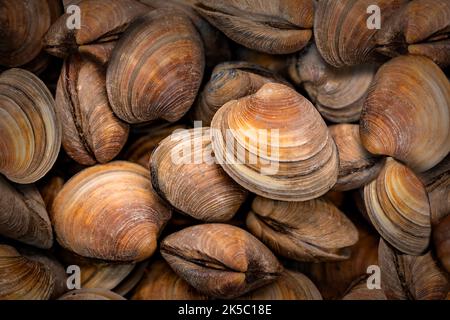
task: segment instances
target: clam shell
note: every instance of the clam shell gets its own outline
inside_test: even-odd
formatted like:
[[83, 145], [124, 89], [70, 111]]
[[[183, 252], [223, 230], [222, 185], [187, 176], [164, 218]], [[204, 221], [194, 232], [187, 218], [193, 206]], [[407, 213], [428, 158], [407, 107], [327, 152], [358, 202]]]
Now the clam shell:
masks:
[[439, 300], [445, 298], [449, 290], [449, 284], [445, 273], [439, 269], [430, 252], [420, 256], [413, 256], [399, 253], [382, 240], [380, 240], [379, 249], [379, 257], [381, 272], [381, 285], [388, 299], [401, 300]]
[[246, 300], [322, 300], [322, 297], [318, 289], [310, 279], [301, 273], [289, 270], [285, 270], [275, 282], [254, 291], [240, 298]]
[[431, 229], [430, 208], [426, 191], [422, 183], [412, 171], [407, 167], [391, 158], [388, 158], [382, 170], [376, 180], [365, 186], [364, 191], [364, 199], [368, 215], [373, 225], [384, 239], [397, 249], [405, 253], [412, 255], [418, 255], [425, 252], [429, 244]]
[[141, 261], [151, 256], [157, 247], [156, 241], [162, 229], [171, 216], [170, 209], [166, 207], [152, 190], [149, 173], [146, 169], [138, 165], [127, 162], [118, 161], [103, 165], [97, 165], [84, 170], [69, 180], [55, 199], [51, 212], [51, 217], [59, 243], [65, 248], [82, 256], [113, 261], [132, 262]]
[[421, 172], [430, 169], [446, 157], [450, 150], [450, 83], [437, 65], [427, 58], [418, 56], [402, 56], [393, 59], [385, 64], [378, 70], [366, 101], [363, 107], [360, 124], [360, 132], [362, 143], [367, 150], [374, 154], [388, 155], [402, 161], [414, 170]]
[[157, 260], [150, 265], [145, 271], [144, 276], [134, 291], [131, 297], [131, 300], [206, 300], [208, 297], [198, 292], [174, 272], [164, 260]]
[[201, 40], [195, 28], [187, 17], [180, 12], [168, 9], [157, 9], [138, 19], [126, 32], [117, 44], [110, 61], [107, 72], [106, 83], [109, 100], [114, 113], [123, 120], [130, 123], [139, 123], [159, 119], [163, 119], [172, 122], [179, 120], [190, 108], [194, 100], [200, 85], [203, 74], [204, 62], [204, 54]]
[[174, 271], [186, 281], [200, 292], [210, 296], [221, 298], [234, 298], [273, 281], [281, 274], [283, 268], [274, 255], [260, 241], [244, 230], [234, 226], [223, 224], [203, 224], [184, 229], [168, 236], [161, 242], [161, 252], [163, 257]]
[[450, 215], [449, 215], [442, 220], [433, 231], [434, 243], [436, 248], [437, 254], [442, 266], [444, 267], [447, 272], [450, 272]]
[[7, 237], [41, 248], [49, 249], [53, 243], [53, 237], [52, 228], [48, 214], [46, 210], [44, 201], [34, 185], [27, 185], [25, 186], [9, 183], [0, 175], [0, 191], [1, 195], [0, 202], [0, 234]]
[[9, 180], [23, 184], [32, 183], [40, 179], [50, 170], [57, 158], [61, 143], [61, 125], [55, 113], [55, 103], [49, 91], [41, 80], [29, 72], [21, 69], [11, 69], [0, 74], [0, 146], [3, 151], [0, 155], [0, 173], [4, 174]]
[[358, 283], [351, 287], [351, 288], [347, 294], [341, 299], [343, 300], [387, 300], [387, 298], [382, 289], [369, 289], [367, 285], [367, 279], [363, 279]]
[[108, 290], [102, 289], [78, 289], [80, 290], [75, 290], [68, 292], [62, 296], [57, 299], [59, 300], [126, 300], [125, 298], [118, 294]]
[[282, 256], [299, 261], [309, 261], [313, 262], [342, 260], [350, 258], [350, 247], [358, 242], [358, 231], [351, 221], [337, 208], [331, 203], [321, 198], [303, 202], [292, 202], [276, 201], [256, 196], [252, 204], [252, 209], [249, 213], [246, 220], [247, 228], [258, 238], [276, 253]]
[[282, 84], [270, 83], [262, 86], [255, 94], [226, 103], [215, 115], [211, 125], [213, 129], [211, 133], [212, 147], [216, 157], [226, 172], [237, 182], [245, 188], [261, 196], [273, 199], [291, 201], [303, 201], [319, 197], [327, 192], [337, 182], [338, 168], [338, 156], [335, 144], [323, 120], [310, 102], [292, 89]]
[[[212, 151], [209, 128], [194, 129], [179, 131], [164, 139], [152, 153], [150, 165], [153, 188], [176, 209], [198, 220], [212, 222], [223, 222], [231, 219], [237, 211], [246, 198], [247, 192], [230, 178], [226, 174], [212, 156]], [[182, 155], [178, 160], [173, 156], [181, 151]]]
[[235, 100], [254, 93], [263, 85], [270, 82], [277, 82], [286, 84], [288, 83], [274, 73], [259, 66], [246, 62], [225, 62], [215, 67], [213, 71], [210, 79], [201, 92], [197, 102], [192, 111], [192, 116], [193, 120], [202, 121], [202, 126], [209, 126], [215, 113], [226, 103], [232, 100]]
[[195, 4], [195, 9], [212, 24], [224, 33], [227, 37], [240, 44], [251, 49], [273, 54], [284, 54], [296, 52], [302, 49], [309, 41], [312, 35], [313, 13], [314, 9], [312, 0], [278, 0], [270, 1], [252, 0], [244, 2], [236, 0], [221, 1], [201, 0]]
[[94, 63], [83, 59], [77, 56], [71, 56], [64, 63], [58, 83], [56, 94], [56, 109], [64, 129], [62, 139], [63, 146], [68, 155], [80, 164], [87, 165], [93, 165], [98, 162], [103, 163], [111, 161], [121, 150], [128, 138], [129, 126], [114, 115], [109, 104], [105, 84], [105, 72]]
[[339, 171], [338, 180], [332, 190], [345, 191], [359, 188], [376, 178], [383, 165], [383, 161], [379, 158], [369, 153], [362, 145], [359, 133], [359, 126], [355, 124], [337, 124], [329, 127], [330, 132], [336, 144], [339, 155]]

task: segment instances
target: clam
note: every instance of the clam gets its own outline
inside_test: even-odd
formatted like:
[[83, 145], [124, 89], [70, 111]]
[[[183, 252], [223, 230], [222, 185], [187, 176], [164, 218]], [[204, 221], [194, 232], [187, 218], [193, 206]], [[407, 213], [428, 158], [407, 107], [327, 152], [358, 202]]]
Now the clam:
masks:
[[244, 296], [240, 299], [249, 300], [322, 300], [322, 297], [318, 289], [310, 279], [301, 273], [289, 270], [285, 270], [276, 281], [259, 289], [255, 290]]
[[429, 244], [431, 230], [430, 209], [426, 191], [423, 185], [416, 175], [406, 166], [398, 162], [391, 158], [388, 158], [377, 179], [365, 186], [364, 191], [364, 200], [368, 215], [373, 225], [384, 239], [400, 251], [412, 255], [418, 255], [424, 253]]
[[277, 55], [269, 54], [249, 49], [245, 47], [236, 44], [236, 48], [233, 49], [233, 60], [240, 61], [245, 61], [254, 64], [258, 65], [275, 73], [283, 76], [287, 76], [288, 67], [289, 67], [292, 54], [284, 55]]
[[48, 62], [48, 58], [42, 52], [43, 45], [42, 40], [46, 32], [52, 23], [60, 13], [62, 9], [58, 0], [21, 0], [17, 1], [1, 0], [0, 5], [0, 44], [0, 65], [8, 67], [17, 67], [21, 66], [32, 71], [37, 71], [43, 68], [39, 65], [42, 63], [46, 66]]
[[175, 131], [180, 129], [184, 129], [188, 128], [183, 124], [179, 124], [171, 125], [164, 124], [157, 126], [153, 126], [149, 132], [135, 140], [127, 149], [123, 157], [129, 161], [136, 163], [149, 168], [150, 158], [153, 151], [162, 140], [173, 133]]
[[272, 54], [284, 54], [296, 52], [302, 49], [309, 41], [312, 35], [313, 15], [313, 0], [279, 0], [269, 1], [252, 0], [244, 2], [236, 0], [221, 1], [205, 0], [198, 0], [195, 5], [195, 9], [213, 25], [223, 32], [230, 39], [248, 48]]
[[44, 40], [44, 46], [47, 52], [58, 57], [65, 58], [71, 53], [78, 50], [78, 47], [85, 45], [101, 44], [117, 40], [122, 32], [129, 26], [132, 21], [150, 10], [149, 7], [135, 0], [122, 0], [118, 1], [100, 0], [84, 0], [77, 4], [80, 9], [80, 28], [71, 29], [68, 23], [71, 13], [66, 13], [62, 15], [51, 25], [46, 34]]
[[84, 289], [74, 290], [66, 293], [57, 299], [59, 300], [126, 300], [125, 298], [118, 294], [108, 290], [102, 289], [98, 289]]
[[287, 84], [286, 82], [274, 73], [257, 65], [246, 62], [225, 62], [215, 67], [213, 71], [210, 79], [201, 92], [197, 101], [192, 111], [192, 119], [202, 121], [202, 126], [209, 126], [217, 110], [229, 101], [238, 99], [254, 93], [263, 85], [270, 82], [277, 82]]
[[166, 207], [152, 190], [149, 173], [145, 168], [132, 163], [119, 161], [107, 164], [93, 166], [82, 171], [70, 179], [59, 193], [54, 202], [50, 215], [54, 226], [58, 242], [65, 248], [81, 256], [113, 261], [130, 262], [142, 261], [151, 256], [156, 248], [156, 240], [171, 214], [170, 209]]
[[226, 172], [236, 181], [245, 188], [261, 196], [273, 199], [291, 201], [304, 201], [318, 197], [330, 190], [337, 181], [338, 169], [338, 156], [335, 144], [321, 116], [309, 101], [289, 87], [275, 83], [269, 83], [262, 86], [255, 94], [228, 102], [214, 114], [211, 126], [212, 146], [215, 156]]
[[379, 259], [381, 271], [381, 284], [388, 299], [401, 300], [439, 300], [445, 298], [449, 290], [449, 284], [445, 272], [440, 270], [431, 253], [428, 252], [420, 256], [413, 256], [399, 253], [382, 240], [380, 240], [379, 249]]
[[294, 59], [289, 69], [291, 78], [298, 84], [303, 86], [323, 117], [332, 122], [351, 122], [359, 120], [360, 115], [363, 104], [367, 96], [368, 90], [375, 75], [376, 67], [370, 64], [340, 68], [336, 68], [327, 64], [320, 55], [315, 45], [311, 45], [305, 52], [300, 53], [298, 58]]
[[257, 196], [253, 201], [252, 208], [247, 217], [246, 223], [248, 230], [276, 253], [280, 255], [294, 260], [315, 262], [341, 260], [348, 259], [350, 255], [350, 247], [358, 242], [358, 231], [351, 221], [336, 207], [332, 203], [322, 199], [316, 199], [303, 202], [287, 202], [268, 199]]
[[373, 154], [388, 155], [400, 160], [416, 171], [421, 172], [428, 170], [445, 158], [450, 150], [450, 83], [440, 68], [427, 58], [418, 56], [402, 56], [393, 59], [385, 64], [378, 70], [363, 108], [360, 124], [361, 141], [366, 149]]
[[198, 292], [174, 272], [164, 260], [157, 260], [148, 266], [142, 279], [132, 294], [131, 300], [206, 300], [208, 297]]
[[[318, 1], [315, 9], [314, 26], [314, 36], [317, 47], [321, 55], [328, 64], [336, 67], [351, 66], [381, 59], [381, 55], [377, 51], [378, 46], [374, 38], [378, 33], [382, 33], [388, 26], [384, 22], [397, 15], [399, 9], [409, 1], [407, 0], [343, 0], [339, 1], [331, 0]], [[381, 29], [373, 28], [368, 28], [367, 24], [369, 16], [366, 10], [372, 5], [378, 5], [382, 16]]]
[[10, 245], [0, 244], [0, 300], [46, 300], [52, 298], [56, 298], [64, 292], [65, 278], [65, 272], [61, 265], [54, 259], [41, 253], [18, 250]]
[[140, 123], [158, 119], [162, 119], [172, 122], [179, 120], [190, 108], [195, 98], [202, 79], [204, 64], [204, 54], [201, 38], [188, 17], [181, 12], [171, 9], [157, 9], [138, 19], [125, 33], [114, 50], [107, 69], [106, 84], [109, 100], [114, 113], [123, 120], [130, 123]]
[[6, 176], [9, 180], [23, 184], [32, 183], [40, 179], [50, 170], [57, 158], [61, 142], [61, 125], [55, 112], [55, 103], [51, 94], [42, 81], [30, 72], [20, 69], [11, 69], [0, 74], [0, 144], [2, 151], [0, 155], [0, 173]]
[[45, 204], [37, 188], [33, 185], [19, 185], [8, 182], [0, 175], [0, 191], [1, 195], [0, 202], [0, 234], [7, 237], [41, 248], [49, 249], [53, 243], [53, 237], [52, 228], [48, 214], [45, 207]]
[[161, 252], [163, 257], [174, 271], [186, 281], [200, 292], [218, 298], [234, 298], [274, 281], [282, 272], [283, 268], [274, 255], [260, 241], [244, 230], [234, 226], [223, 224], [202, 224], [181, 230], [168, 236], [161, 242]]
[[388, 300], [382, 289], [369, 289], [367, 285], [367, 279], [364, 278], [359, 282], [352, 286], [346, 294], [341, 300]]
[[209, 128], [197, 128], [195, 129], [178, 131], [163, 140], [153, 152], [150, 161], [151, 174], [153, 187], [161, 197], [165, 199], [179, 211], [201, 221], [216, 222], [223, 222], [231, 219], [237, 211], [246, 198], [248, 192], [232, 180], [215, 161], [212, 152]]
[[436, 248], [437, 254], [442, 266], [444, 267], [447, 272], [450, 272], [450, 214], [442, 220], [433, 231], [434, 243]]
[[68, 155], [76, 161], [84, 165], [93, 165], [97, 163], [105, 163], [111, 161], [121, 150], [127, 140], [129, 128], [127, 124], [123, 122], [114, 115], [109, 104], [106, 91], [104, 71], [94, 63], [83, 59], [76, 55], [71, 55], [64, 63], [58, 83], [56, 94], [56, 109], [64, 129], [62, 139], [63, 146]]
[[383, 161], [379, 158], [369, 153], [362, 145], [359, 133], [359, 126], [355, 124], [338, 124], [329, 127], [330, 132], [336, 144], [339, 155], [339, 171], [338, 180], [332, 190], [346, 191], [359, 188], [376, 178], [383, 165]]

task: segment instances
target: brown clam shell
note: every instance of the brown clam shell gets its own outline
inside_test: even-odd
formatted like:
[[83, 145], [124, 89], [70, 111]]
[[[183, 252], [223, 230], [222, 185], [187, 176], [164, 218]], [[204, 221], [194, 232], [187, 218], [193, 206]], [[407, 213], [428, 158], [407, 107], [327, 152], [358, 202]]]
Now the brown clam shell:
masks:
[[203, 224], [184, 229], [168, 236], [161, 242], [161, 252], [164, 258], [175, 272], [200, 292], [210, 296], [221, 298], [235, 298], [275, 280], [282, 272], [283, 268], [276, 258], [260, 241], [244, 230], [234, 226], [223, 224]]
[[30, 72], [20, 69], [11, 69], [0, 74], [0, 149], [5, 151], [0, 152], [0, 173], [4, 174], [9, 180], [23, 184], [35, 182], [41, 178], [50, 170], [57, 158], [61, 143], [61, 125], [55, 112], [55, 103], [51, 94], [42, 81]]
[[403, 300], [439, 300], [445, 298], [449, 290], [449, 285], [446, 274], [440, 269], [430, 252], [420, 256], [413, 256], [399, 253], [384, 241], [380, 239], [379, 250], [379, 259], [381, 271], [381, 285], [388, 299]]
[[341, 299], [344, 300], [387, 300], [387, 298], [382, 289], [369, 289], [367, 285], [367, 279], [364, 279], [352, 286], [348, 293]]
[[109, 104], [105, 84], [105, 72], [92, 62], [82, 59], [78, 56], [71, 55], [64, 63], [58, 83], [56, 94], [56, 109], [63, 127], [62, 145], [69, 156], [82, 165], [93, 165], [98, 162], [103, 163], [111, 161], [121, 150], [128, 138], [129, 126], [114, 115]]
[[252, 208], [247, 217], [246, 223], [249, 230], [258, 238], [276, 253], [282, 256], [299, 261], [309, 261], [313, 262], [342, 260], [350, 258], [350, 247], [358, 242], [358, 231], [351, 221], [336, 207], [332, 203], [322, 199], [316, 199], [303, 202], [291, 202], [277, 201], [260, 197], [253, 199]]
[[[183, 213], [201, 221], [216, 222], [224, 222], [232, 218], [246, 198], [248, 192], [232, 180], [215, 161], [212, 152], [209, 128], [197, 128], [177, 132], [164, 139], [152, 153], [150, 165], [153, 188], [174, 207]], [[174, 154], [181, 151], [182, 155], [179, 159], [174, 158]]]
[[114, 50], [107, 70], [106, 85], [111, 106], [115, 114], [124, 121], [131, 123], [139, 123], [159, 119], [163, 119], [172, 122], [179, 120], [190, 108], [194, 100], [200, 85], [203, 74], [204, 64], [204, 56], [202, 43], [198, 33], [187, 16], [176, 10], [164, 9], [157, 9], [138, 19], [125, 33]]
[[436, 248], [437, 256], [445, 270], [450, 273], [450, 215], [449, 215], [442, 220], [433, 231], [434, 243]]
[[373, 225], [384, 239], [397, 249], [405, 253], [413, 255], [418, 255], [425, 252], [429, 244], [431, 231], [430, 208], [426, 191], [423, 185], [416, 175], [407, 167], [391, 158], [388, 158], [378, 177], [364, 188], [364, 200], [368, 215]]
[[329, 191], [336, 182], [338, 173], [338, 156], [335, 144], [321, 116], [308, 100], [287, 86], [275, 83], [269, 83], [262, 86], [255, 94], [226, 103], [215, 115], [212, 122], [211, 139], [215, 156], [226, 172], [243, 187], [261, 196], [273, 199], [291, 201], [303, 201], [319, 197]]
[[450, 83], [440, 68], [427, 58], [416, 56], [402, 56], [393, 59], [385, 64], [378, 70], [363, 108], [360, 124], [361, 141], [366, 149], [373, 154], [388, 155], [402, 161], [414, 170], [421, 172], [428, 170], [445, 158], [450, 150]]
[[359, 133], [359, 126], [355, 124], [338, 124], [329, 127], [330, 132], [336, 144], [339, 155], [339, 171], [338, 180], [332, 190], [345, 191], [359, 188], [376, 178], [382, 167], [384, 162], [378, 157], [369, 153], [362, 145]]
[[226, 1], [222, 0], [199, 0], [195, 5], [195, 9], [212, 24], [224, 33], [227, 37], [240, 44], [251, 49], [273, 54], [284, 54], [296, 52], [302, 49], [309, 41], [312, 35], [313, 15], [313, 0], [277, 0], [269, 1], [251, 0], [244, 2], [237, 0], [230, 0]]
[[132, 262], [141, 261], [151, 256], [157, 247], [156, 241], [162, 229], [170, 218], [171, 214], [170, 209], [166, 207], [152, 190], [149, 173], [145, 168], [132, 163], [118, 161], [103, 165], [98, 165], [85, 169], [68, 181], [55, 199], [51, 212], [51, 217], [59, 243], [65, 248], [82, 256], [113, 261]]

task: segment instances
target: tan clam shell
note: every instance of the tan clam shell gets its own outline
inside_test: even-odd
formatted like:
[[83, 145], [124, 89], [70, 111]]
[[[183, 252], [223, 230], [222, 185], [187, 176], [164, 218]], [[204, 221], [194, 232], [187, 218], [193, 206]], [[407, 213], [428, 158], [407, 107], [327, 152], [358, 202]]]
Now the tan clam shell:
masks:
[[356, 244], [358, 240], [358, 231], [351, 221], [336, 207], [332, 203], [322, 199], [316, 199], [303, 202], [292, 202], [276, 201], [260, 197], [253, 199], [252, 208], [247, 217], [246, 223], [248, 230], [276, 253], [282, 256], [299, 261], [309, 261], [313, 262], [343, 260], [348, 259], [350, 255], [349, 247]]
[[338, 180], [332, 190], [345, 191], [359, 188], [376, 178], [383, 165], [382, 159], [369, 153], [363, 146], [360, 139], [359, 130], [359, 126], [356, 124], [340, 124], [329, 126], [330, 132], [336, 144], [339, 155], [339, 173]]
[[[314, 27], [314, 34], [315, 42], [319, 51], [326, 62], [332, 66], [339, 67], [357, 65], [378, 59], [376, 52], [377, 44], [374, 40], [375, 35], [384, 31], [387, 26], [383, 21], [387, 21], [391, 16], [395, 17], [401, 7], [408, 2], [405, 0], [342, 0], [338, 1], [334, 0], [322, 0], [317, 2], [315, 10]], [[367, 9], [372, 5], [377, 5], [380, 9], [382, 17], [381, 26], [381, 30], [368, 28], [367, 23], [369, 16]]]
[[124, 121], [131, 123], [140, 123], [160, 119], [174, 122], [178, 120], [186, 113], [193, 103], [200, 85], [203, 74], [204, 64], [204, 54], [201, 39], [189, 18], [177, 10], [163, 9], [157, 9], [140, 18], [129, 28], [121, 38], [113, 52], [107, 71], [106, 84], [110, 103], [115, 114]]
[[393, 59], [385, 64], [378, 70], [366, 101], [364, 105], [360, 123], [360, 134], [363, 145], [371, 153], [391, 156], [406, 163], [411, 168], [419, 172], [426, 171], [434, 166], [447, 156], [450, 150], [450, 84], [441, 69], [430, 60], [419, 56], [402, 56]]
[[[228, 177], [219, 164], [215, 163], [212, 151], [209, 128], [197, 128], [193, 129], [178, 131], [163, 140], [153, 152], [151, 157], [150, 164], [152, 183], [154, 189], [175, 208], [183, 213], [201, 221], [216, 222], [223, 222], [231, 219], [246, 199], [247, 191]], [[174, 159], [174, 154], [181, 151], [183, 155], [178, 159]]]
[[68, 155], [80, 164], [87, 165], [93, 165], [98, 162], [103, 163], [111, 161], [121, 150], [128, 138], [129, 126], [114, 115], [109, 104], [105, 84], [105, 72], [95, 64], [86, 60], [82, 60], [79, 56], [70, 56], [64, 63], [58, 83], [56, 94], [56, 110], [64, 128], [62, 139], [63, 146]]
[[285, 270], [277, 280], [271, 284], [267, 285], [244, 296], [240, 299], [249, 300], [322, 300], [322, 297], [318, 289], [310, 279], [301, 273], [289, 270]]
[[405, 253], [413, 255], [418, 255], [425, 252], [429, 244], [431, 231], [430, 208], [426, 191], [423, 185], [414, 173], [407, 167], [391, 158], [388, 158], [382, 170], [376, 180], [365, 186], [364, 191], [364, 200], [368, 215], [373, 225], [384, 239], [399, 250]]
[[181, 230], [166, 237], [161, 244], [161, 254], [175, 272], [200, 292], [210, 296], [221, 298], [235, 298], [257, 288], [274, 281], [282, 272], [283, 268], [274, 255], [262, 243], [249, 233], [237, 227], [225, 224], [201, 224]]
[[351, 122], [359, 120], [360, 114], [370, 86], [376, 71], [376, 66], [368, 64], [341, 68], [336, 68], [327, 64], [320, 55], [315, 45], [311, 45], [304, 54], [303, 51], [296, 60], [295, 58], [290, 69], [291, 77], [299, 84], [303, 86], [323, 117], [330, 121], [339, 123], [346, 122]]
[[445, 270], [450, 273], [450, 214], [442, 220], [433, 231], [434, 244], [436, 248], [437, 256]]
[[226, 103], [254, 93], [263, 85], [270, 82], [277, 82], [286, 84], [288, 83], [274, 73], [259, 66], [246, 62], [226, 62], [216, 66], [213, 71], [209, 81], [200, 93], [198, 100], [193, 108], [191, 117], [193, 120], [202, 121], [201, 126], [210, 126], [212, 120], [215, 113]]
[[55, 103], [51, 94], [42, 81], [30, 72], [20, 69], [11, 69], [0, 74], [0, 145], [2, 150], [7, 150], [0, 154], [0, 172], [10, 180], [21, 184], [32, 183], [40, 179], [50, 170], [57, 158], [61, 143], [61, 125], [55, 113]]
[[212, 24], [234, 41], [251, 49], [274, 54], [284, 54], [296, 52], [302, 49], [309, 41], [312, 35], [313, 14], [314, 10], [312, 0], [275, 0], [271, 1], [251, 0], [244, 2], [237, 0], [230, 0], [226, 1], [220, 0], [199, 0], [195, 5], [195, 9]]
[[61, 265], [53, 259], [38, 253], [25, 252], [19, 251], [13, 247], [5, 244], [0, 244], [0, 300], [45, 300], [56, 297], [64, 292], [65, 281], [64, 277], [65, 273]]
[[369, 289], [367, 283], [367, 279], [364, 279], [359, 282], [350, 288], [349, 292], [341, 299], [344, 300], [387, 300], [387, 298], [382, 289]]
[[259, 195], [273, 199], [291, 201], [303, 201], [319, 197], [331, 189], [337, 180], [338, 170], [338, 156], [335, 144], [321, 116], [308, 100], [287, 86], [275, 83], [270, 83], [262, 86], [255, 94], [229, 102], [219, 109], [212, 120], [212, 146], [216, 157], [226, 172], [243, 187]]
[[68, 181], [55, 199], [51, 212], [51, 217], [59, 243], [65, 248], [82, 256], [112, 261], [131, 262], [141, 261], [151, 256], [157, 247], [156, 240], [164, 226], [170, 218], [171, 214], [170, 209], [166, 207], [152, 190], [149, 172], [143, 167], [127, 162], [116, 161], [108, 164], [91, 167], [82, 171]]
[[198, 292], [174, 272], [164, 260], [157, 260], [148, 266], [148, 267], [145, 271], [145, 275], [131, 295], [131, 300], [206, 300], [208, 297]]
[[95, 288], [93, 289], [82, 289], [70, 291], [58, 298], [58, 300], [126, 300], [125, 298], [118, 294], [108, 290]]
[[68, 23], [71, 13], [66, 13], [60, 16], [48, 30], [44, 40], [44, 45], [47, 52], [58, 57], [64, 58], [74, 51], [78, 50], [78, 46], [97, 43], [103, 43], [116, 40], [119, 36], [129, 25], [133, 20], [149, 11], [149, 7], [135, 0], [122, 0], [118, 1], [100, 0], [84, 0], [77, 4], [80, 9], [80, 29], [70, 29]]
[[0, 194], [2, 195], [0, 199], [0, 234], [7, 237], [41, 248], [49, 249], [53, 244], [53, 236], [51, 223], [42, 198], [39, 192], [34, 185], [16, 185], [8, 182], [0, 175]]
[[379, 250], [379, 260], [381, 271], [381, 285], [388, 299], [399, 300], [439, 300], [445, 298], [449, 290], [449, 284], [445, 272], [440, 270], [431, 253], [428, 252], [420, 256], [413, 256], [399, 253], [384, 241], [380, 239]]

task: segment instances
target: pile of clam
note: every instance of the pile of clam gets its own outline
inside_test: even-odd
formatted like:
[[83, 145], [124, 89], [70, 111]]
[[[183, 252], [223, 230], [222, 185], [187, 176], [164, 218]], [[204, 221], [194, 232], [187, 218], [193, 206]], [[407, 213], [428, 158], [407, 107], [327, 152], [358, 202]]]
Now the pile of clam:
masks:
[[[0, 0], [0, 299], [170, 299], [380, 299], [449, 299], [450, 245], [450, 0], [103, 0]], [[367, 8], [379, 8], [380, 27], [371, 27], [367, 20], [378, 18]]]

